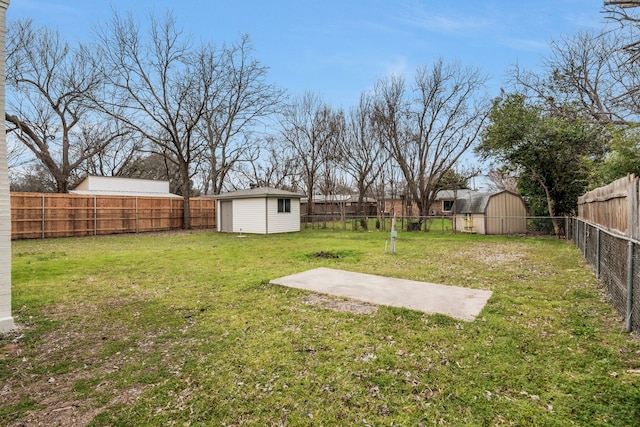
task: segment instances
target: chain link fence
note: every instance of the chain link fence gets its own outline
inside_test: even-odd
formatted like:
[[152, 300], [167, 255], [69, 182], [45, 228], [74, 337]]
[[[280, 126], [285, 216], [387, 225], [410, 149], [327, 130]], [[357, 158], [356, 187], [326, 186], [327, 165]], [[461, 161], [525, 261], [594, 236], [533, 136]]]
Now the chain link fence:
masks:
[[627, 332], [640, 330], [640, 242], [616, 233], [608, 231], [601, 227], [578, 218], [570, 218], [567, 237], [581, 250], [585, 258], [594, 268], [597, 276], [603, 285], [612, 305], [625, 318]]
[[[474, 214], [473, 216], [465, 217], [460, 216], [456, 222], [451, 215], [445, 216], [397, 216], [395, 226], [399, 232], [427, 232], [439, 234], [467, 233], [476, 234], [511, 235], [544, 236], [555, 236], [555, 231], [552, 219], [548, 217], [494, 217]], [[391, 218], [387, 216], [374, 216], [323, 214], [310, 215], [302, 214], [301, 219], [301, 228], [306, 229], [320, 229], [337, 230], [389, 231], [391, 227]], [[560, 237], [564, 237], [568, 219], [562, 217], [555, 219], [560, 230]]]

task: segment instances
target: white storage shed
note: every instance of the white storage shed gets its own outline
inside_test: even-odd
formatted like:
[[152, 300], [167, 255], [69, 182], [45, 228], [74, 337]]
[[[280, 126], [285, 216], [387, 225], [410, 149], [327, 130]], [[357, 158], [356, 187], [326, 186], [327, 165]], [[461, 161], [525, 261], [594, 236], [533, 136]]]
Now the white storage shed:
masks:
[[235, 191], [213, 196], [216, 200], [216, 217], [217, 230], [221, 232], [269, 234], [300, 231], [300, 200], [302, 195], [293, 192], [267, 187], [259, 187], [251, 189]]

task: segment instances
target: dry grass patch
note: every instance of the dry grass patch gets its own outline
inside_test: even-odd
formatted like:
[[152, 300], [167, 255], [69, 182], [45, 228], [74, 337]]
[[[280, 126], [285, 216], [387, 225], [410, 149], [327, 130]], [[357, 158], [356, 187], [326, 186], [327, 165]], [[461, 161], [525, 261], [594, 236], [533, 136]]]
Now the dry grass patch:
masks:
[[312, 294], [302, 297], [302, 303], [317, 306], [327, 309], [343, 312], [347, 312], [362, 315], [369, 315], [375, 313], [378, 308], [376, 305], [350, 299], [346, 299], [317, 294]]

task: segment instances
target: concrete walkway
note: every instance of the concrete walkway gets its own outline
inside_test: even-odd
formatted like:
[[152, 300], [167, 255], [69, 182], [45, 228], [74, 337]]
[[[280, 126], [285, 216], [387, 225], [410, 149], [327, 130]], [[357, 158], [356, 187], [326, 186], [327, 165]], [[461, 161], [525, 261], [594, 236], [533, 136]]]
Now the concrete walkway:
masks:
[[493, 293], [487, 290], [473, 289], [400, 279], [345, 271], [326, 268], [317, 268], [311, 270], [275, 279], [271, 283], [288, 287], [302, 289], [324, 294], [350, 298], [375, 304], [402, 307], [429, 313], [441, 313], [461, 320], [472, 321], [477, 317]]

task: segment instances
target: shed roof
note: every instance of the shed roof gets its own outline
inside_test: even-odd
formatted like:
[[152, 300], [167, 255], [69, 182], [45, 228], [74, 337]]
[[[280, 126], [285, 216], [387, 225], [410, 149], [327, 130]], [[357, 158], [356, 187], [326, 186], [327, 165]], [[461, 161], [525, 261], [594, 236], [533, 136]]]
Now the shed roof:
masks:
[[278, 197], [299, 198], [304, 197], [300, 194], [280, 189], [268, 187], [259, 187], [255, 188], [228, 192], [213, 196], [210, 197], [221, 200], [228, 199], [242, 199], [257, 198]]
[[454, 203], [452, 210], [457, 213], [485, 213], [489, 201], [492, 197], [506, 191], [495, 191], [497, 192], [475, 193], [471, 193], [466, 196], [458, 198]]

